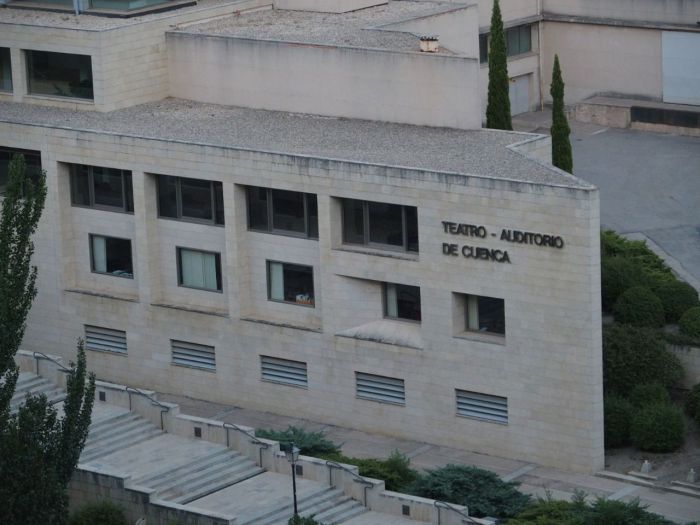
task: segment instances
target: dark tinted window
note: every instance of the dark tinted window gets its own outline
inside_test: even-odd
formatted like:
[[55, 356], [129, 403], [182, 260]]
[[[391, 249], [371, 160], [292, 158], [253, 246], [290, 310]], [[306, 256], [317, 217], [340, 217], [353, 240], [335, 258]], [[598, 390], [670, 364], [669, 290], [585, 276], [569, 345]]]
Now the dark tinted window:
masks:
[[213, 195], [213, 189], [210, 181], [206, 181], [194, 179], [180, 178], [182, 202], [182, 217], [205, 220], [213, 220], [213, 203], [212, 199]]
[[480, 59], [480, 63], [484, 63], [488, 62], [488, 34], [480, 34], [479, 37], [479, 45]]
[[91, 260], [93, 272], [110, 274], [115, 276], [133, 278], [133, 270], [131, 248], [131, 240], [95, 235], [90, 235], [91, 247]]
[[223, 188], [221, 182], [162, 175], [158, 175], [158, 194], [159, 216], [163, 217], [224, 224], [224, 215]]
[[24, 156], [26, 172], [30, 179], [36, 182], [41, 174], [41, 159], [40, 152], [36, 151], [11, 148], [0, 147], [0, 195], [4, 194], [9, 176], [9, 165], [14, 155], [19, 154]]
[[385, 203], [362, 201], [351, 199], [343, 199], [342, 203], [343, 223], [343, 242], [351, 244], [361, 244], [401, 248], [407, 251], [418, 251], [418, 236], [417, 211], [416, 207]]
[[413, 286], [390, 283], [384, 284], [385, 298], [385, 315], [390, 318], [418, 321], [422, 320], [421, 319], [420, 288]]
[[11, 67], [10, 48], [0, 48], [0, 91], [12, 91], [13, 87], [12, 80]]
[[295, 232], [304, 233], [306, 229], [304, 195], [304, 193], [280, 190], [272, 190], [273, 229]]
[[317, 197], [315, 194], [307, 194], [307, 214], [308, 232], [308, 236], [314, 238], [318, 238], [318, 220]]
[[94, 193], [95, 205], [102, 206], [125, 208], [124, 196], [123, 193], [124, 189], [122, 171], [105, 168], [92, 167], [94, 183]]
[[131, 171], [101, 167], [82, 165], [71, 165], [70, 169], [71, 195], [73, 205], [95, 207], [112, 211], [118, 211], [133, 212], [133, 193], [131, 175]]
[[361, 244], [365, 243], [364, 221], [364, 205], [363, 201], [351, 199], [345, 199], [343, 202], [343, 238], [344, 242], [354, 244]]
[[318, 223], [317, 200], [316, 195], [307, 193], [256, 187], [247, 187], [248, 223], [251, 230], [279, 233], [283, 232], [311, 238], [318, 238]]
[[399, 246], [404, 245], [403, 232], [403, 227], [402, 206], [393, 204], [370, 202], [368, 203], [369, 223], [369, 239], [371, 243], [375, 243]]
[[261, 230], [268, 231], [268, 190], [264, 188], [254, 187], [247, 187], [248, 220], [250, 229]]
[[314, 304], [313, 268], [308, 266], [269, 261], [268, 264], [268, 295], [270, 300], [288, 302], [310, 306]]
[[404, 208], [405, 212], [406, 238], [407, 243], [406, 247], [408, 251], [412, 251], [419, 252], [418, 229], [417, 208], [408, 206]]
[[507, 51], [508, 56], [512, 56], [520, 54], [531, 52], [531, 25], [524, 25], [511, 28], [506, 31]]
[[92, 79], [91, 56], [41, 51], [26, 51], [28, 74], [28, 84], [29, 92], [33, 94], [89, 99], [93, 99], [93, 84]]
[[177, 190], [176, 183], [177, 179], [173, 177], [159, 175], [158, 178], [158, 210], [161, 217], [178, 218], [177, 207]]
[[91, 206], [90, 187], [90, 179], [88, 166], [75, 166], [71, 175], [71, 186], [72, 200], [73, 204], [84, 206]]
[[481, 296], [466, 295], [467, 305], [466, 309], [467, 319], [467, 330], [504, 335], [505, 335], [504, 299]]

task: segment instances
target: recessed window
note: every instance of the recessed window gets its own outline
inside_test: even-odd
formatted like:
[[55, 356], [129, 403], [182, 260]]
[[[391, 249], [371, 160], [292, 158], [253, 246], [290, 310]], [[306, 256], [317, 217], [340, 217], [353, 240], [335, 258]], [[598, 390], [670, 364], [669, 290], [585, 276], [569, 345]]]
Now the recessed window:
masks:
[[133, 278], [133, 270], [131, 246], [131, 241], [128, 239], [117, 238], [90, 234], [91, 261], [91, 268], [93, 272], [127, 278]]
[[248, 218], [249, 229], [259, 231], [288, 234], [317, 239], [318, 235], [318, 222], [317, 199], [315, 194], [256, 187], [247, 187]]
[[313, 268], [309, 266], [285, 263], [273, 261], [267, 261], [268, 273], [268, 298], [273, 301], [278, 301], [307, 306], [314, 306], [314, 297]]
[[25, 51], [26, 55], [28, 74], [28, 89], [31, 94], [87, 99], [93, 100], [93, 83], [91, 63], [91, 57], [87, 55], [82, 55], [40, 51]]
[[70, 168], [71, 176], [71, 197], [73, 206], [82, 206], [113, 211], [120, 211], [132, 213], [134, 209], [133, 202], [132, 176], [131, 171], [92, 166], [72, 164]]
[[26, 168], [26, 173], [35, 184], [39, 182], [42, 172], [40, 152], [36, 151], [13, 148], [0, 147], [0, 195], [5, 194], [9, 173], [9, 166], [12, 159], [16, 154], [24, 155]]
[[506, 397], [497, 396], [456, 389], [456, 412], [458, 416], [504, 424], [508, 424], [508, 403]]
[[421, 321], [420, 287], [391, 283], [384, 283], [383, 287], [384, 291], [384, 297], [385, 317], [393, 319], [398, 319], [416, 321]]
[[218, 291], [222, 291], [220, 254], [218, 253], [196, 250], [185, 248], [177, 248], [178, 276], [178, 284], [181, 286], [205, 290]]
[[382, 249], [393, 249], [414, 252], [419, 252], [418, 241], [417, 207], [375, 202], [362, 201], [353, 199], [342, 199], [343, 242], [350, 244], [361, 244], [376, 247]]
[[504, 299], [472, 295], [464, 295], [466, 316], [465, 323], [466, 331], [471, 331], [502, 336], [505, 335]]
[[223, 191], [222, 182], [186, 178], [162, 175], [158, 175], [158, 209], [160, 217], [222, 225], [224, 224], [224, 212]]
[[[522, 54], [531, 52], [532, 48], [532, 24], [527, 24], [510, 28], [505, 31], [506, 44], [507, 48], [507, 56], [516, 56]], [[480, 63], [488, 63], [490, 34], [480, 34], [479, 41]]]
[[13, 88], [11, 66], [11, 57], [9, 48], [0, 47], [0, 91], [6, 91], [11, 92]]
[[480, 63], [488, 63], [488, 34], [479, 34], [479, 43]]

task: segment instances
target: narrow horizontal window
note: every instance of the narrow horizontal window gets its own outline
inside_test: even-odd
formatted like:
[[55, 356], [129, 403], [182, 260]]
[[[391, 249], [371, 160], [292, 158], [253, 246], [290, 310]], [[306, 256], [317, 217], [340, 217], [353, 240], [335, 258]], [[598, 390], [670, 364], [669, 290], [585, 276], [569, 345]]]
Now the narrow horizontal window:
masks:
[[88, 325], [85, 325], [85, 346], [88, 350], [121, 354], [127, 354], [127, 340], [125, 331]]
[[385, 203], [363, 201], [352, 199], [342, 199], [343, 242], [349, 244], [362, 244], [381, 249], [390, 249], [414, 252], [419, 252], [417, 211], [416, 207]]
[[503, 299], [482, 296], [470, 295], [464, 295], [466, 315], [466, 330], [497, 335], [505, 335], [505, 326], [504, 303]]
[[313, 194], [283, 190], [255, 187], [247, 187], [248, 226], [250, 230], [287, 234], [310, 238], [318, 238], [318, 223], [317, 196]]
[[93, 100], [93, 80], [91, 62], [91, 56], [83, 55], [27, 50], [26, 54], [28, 77], [28, 90], [30, 94], [45, 95]]
[[261, 356], [261, 368], [262, 380], [272, 382], [305, 388], [308, 386], [307, 369], [307, 363], [267, 356]]
[[41, 156], [40, 151], [27, 150], [15, 148], [9, 148], [0, 146], [0, 196], [5, 193], [9, 175], [9, 166], [12, 159], [15, 155], [23, 155], [26, 167], [26, 173], [32, 181], [37, 184], [42, 173]]
[[391, 283], [384, 283], [383, 287], [384, 291], [384, 299], [385, 317], [393, 319], [398, 319], [416, 321], [421, 321], [420, 287]]
[[158, 212], [160, 217], [212, 224], [224, 225], [224, 217], [223, 187], [221, 182], [162, 175], [157, 175], [158, 197]]
[[370, 400], [383, 403], [405, 405], [405, 391], [404, 380], [359, 372], [356, 372], [356, 395], [358, 398]]
[[457, 415], [465, 417], [484, 420], [504, 424], [508, 424], [508, 413], [507, 398], [457, 389], [456, 392], [456, 406]]
[[216, 371], [215, 354], [215, 348], [212, 346], [202, 345], [190, 342], [175, 340], [171, 340], [172, 363], [176, 365], [212, 371]]
[[4, 91], [11, 92], [13, 89], [11, 65], [10, 48], [0, 47], [0, 91]]
[[121, 211], [133, 214], [133, 194], [132, 171], [93, 166], [72, 164], [70, 168], [71, 196], [73, 206], [82, 206], [113, 211]]
[[222, 291], [220, 254], [186, 248], [177, 248], [178, 276], [178, 284], [181, 286], [206, 290], [217, 291]]
[[131, 240], [90, 234], [91, 266], [92, 271], [96, 273], [107, 274], [120, 277], [133, 278], [133, 270], [131, 246]]
[[314, 306], [314, 295], [313, 268], [308, 266], [272, 261], [268, 261], [268, 300], [285, 302], [307, 306]]

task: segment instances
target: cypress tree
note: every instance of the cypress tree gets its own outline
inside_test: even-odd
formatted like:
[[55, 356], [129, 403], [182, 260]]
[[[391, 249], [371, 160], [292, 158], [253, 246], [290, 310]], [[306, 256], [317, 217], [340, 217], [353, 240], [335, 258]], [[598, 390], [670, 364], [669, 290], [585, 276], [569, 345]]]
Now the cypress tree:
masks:
[[552, 164], [556, 167], [573, 174], [573, 168], [572, 149], [569, 137], [570, 133], [570, 129], [565, 112], [564, 97], [564, 83], [562, 77], [558, 55], [555, 55], [550, 91], [553, 101], [551, 134], [552, 140]]
[[509, 95], [509, 79], [507, 69], [507, 55], [506, 42], [499, 2], [498, 0], [494, 0], [491, 22], [489, 50], [489, 69], [488, 100], [486, 114], [486, 128], [506, 130], [512, 130], [511, 113]]

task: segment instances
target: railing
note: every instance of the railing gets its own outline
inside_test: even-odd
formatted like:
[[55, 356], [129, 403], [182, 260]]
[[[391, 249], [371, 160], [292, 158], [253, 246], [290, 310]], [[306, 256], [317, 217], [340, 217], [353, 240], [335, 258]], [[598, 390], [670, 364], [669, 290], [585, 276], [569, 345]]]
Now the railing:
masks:
[[223, 428], [226, 429], [226, 441], [227, 449], [230, 445], [229, 430], [231, 429], [245, 434], [252, 444], [259, 446], [259, 465], [262, 469], [262, 450], [269, 448], [269, 444], [259, 439], [255, 436], [251, 434], [247, 431], [241, 428], [234, 424], [223, 422]]
[[468, 509], [466, 513], [449, 503], [443, 501], [435, 500], [434, 505], [438, 510], [438, 525], [441, 525], [441, 514], [440, 509], [443, 508], [450, 510], [456, 513], [462, 517], [462, 522], [470, 524], [480, 524], [468, 515]]
[[125, 389], [128, 395], [129, 399], [129, 410], [132, 411], [132, 393], [139, 395], [146, 398], [150, 401], [152, 405], [158, 406], [160, 409], [160, 415], [161, 429], [164, 430], [164, 425], [163, 414], [169, 411], [170, 407], [164, 404], [156, 399], [151, 395], [139, 389], [130, 386], [126, 386]]
[[374, 486], [374, 483], [372, 482], [348, 468], [337, 462], [329, 460], [325, 462], [329, 469], [329, 485], [333, 486], [332, 473], [334, 468], [342, 470], [352, 475], [355, 482], [364, 484], [363, 491], [363, 506], [366, 506], [367, 502], [367, 489]]
[[37, 352], [33, 352], [33, 356], [35, 360], [36, 375], [40, 375], [39, 372], [39, 360], [47, 360], [52, 362], [58, 366], [61, 371], [66, 372], [71, 372], [72, 370], [61, 363], [57, 360], [41, 352]]

